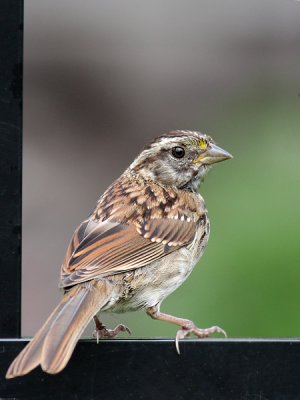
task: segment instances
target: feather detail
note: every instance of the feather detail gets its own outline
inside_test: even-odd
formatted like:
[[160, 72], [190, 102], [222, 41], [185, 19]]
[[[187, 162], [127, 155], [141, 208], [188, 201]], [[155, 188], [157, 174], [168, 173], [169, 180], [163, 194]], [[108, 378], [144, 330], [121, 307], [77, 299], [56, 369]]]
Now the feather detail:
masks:
[[139, 268], [158, 260], [182, 246], [189, 244], [193, 241], [201, 219], [206, 212], [203, 201], [200, 195], [173, 188], [168, 190], [152, 182], [135, 177], [129, 177], [125, 175], [115, 182], [102, 196], [92, 216], [81, 224], [75, 232], [69, 246], [61, 272], [61, 287], [66, 287], [92, 279], [117, 274]]

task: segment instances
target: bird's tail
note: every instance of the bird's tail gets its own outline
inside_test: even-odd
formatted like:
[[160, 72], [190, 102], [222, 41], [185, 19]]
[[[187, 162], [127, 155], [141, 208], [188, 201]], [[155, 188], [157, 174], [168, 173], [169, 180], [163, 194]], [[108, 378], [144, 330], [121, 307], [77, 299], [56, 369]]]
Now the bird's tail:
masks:
[[72, 354], [76, 344], [92, 317], [111, 300], [114, 293], [114, 287], [108, 280], [94, 280], [89, 282], [72, 287], [64, 296], [59, 304], [54, 310], [47, 320], [34, 337], [11, 364], [7, 372], [6, 377], [8, 379], [26, 374], [39, 365], [46, 373], [55, 374], [61, 371], [66, 365]]

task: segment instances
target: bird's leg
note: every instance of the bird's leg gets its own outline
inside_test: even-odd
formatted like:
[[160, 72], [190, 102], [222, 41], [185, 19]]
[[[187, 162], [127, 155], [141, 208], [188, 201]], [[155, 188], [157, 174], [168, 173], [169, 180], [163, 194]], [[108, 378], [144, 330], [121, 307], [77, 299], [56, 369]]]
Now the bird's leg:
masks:
[[146, 313], [152, 318], [158, 320], [169, 322], [177, 325], [181, 327], [177, 332], [175, 341], [178, 354], [180, 354], [179, 347], [179, 340], [184, 338], [190, 334], [190, 333], [194, 333], [197, 337], [201, 338], [205, 338], [215, 333], [222, 333], [226, 337], [228, 336], [224, 330], [217, 326], [213, 326], [209, 328], [203, 329], [199, 328], [195, 325], [193, 321], [181, 318], [175, 317], [171, 315], [160, 312], [159, 306], [154, 306], [146, 309]]
[[95, 330], [93, 334], [93, 336], [97, 339], [97, 343], [99, 343], [99, 339], [102, 338], [112, 338], [119, 334], [121, 332], [125, 332], [125, 331], [131, 334], [131, 332], [128, 327], [122, 324], [117, 325], [114, 329], [109, 329], [101, 322], [97, 316], [96, 314], [93, 318], [95, 323]]

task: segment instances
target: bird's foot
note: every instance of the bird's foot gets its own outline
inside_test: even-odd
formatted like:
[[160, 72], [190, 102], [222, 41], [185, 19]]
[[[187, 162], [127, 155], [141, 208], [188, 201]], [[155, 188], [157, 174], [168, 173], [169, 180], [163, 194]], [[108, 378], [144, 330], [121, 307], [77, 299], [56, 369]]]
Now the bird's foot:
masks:
[[97, 344], [99, 343], [99, 339], [104, 338], [112, 338], [119, 334], [121, 332], [128, 332], [128, 334], [132, 334], [131, 333], [130, 329], [126, 326], [122, 324], [117, 325], [114, 329], [109, 329], [99, 320], [97, 316], [94, 316], [95, 328], [94, 332], [93, 333], [93, 337], [97, 339]]
[[209, 328], [204, 329], [198, 328], [192, 321], [188, 321], [190, 322], [184, 326], [180, 329], [177, 332], [175, 340], [176, 348], [176, 349], [179, 355], [180, 354], [179, 345], [179, 339], [183, 339], [192, 333], [196, 335], [199, 338], [206, 338], [215, 333], [220, 333], [224, 335], [227, 339], [227, 335], [225, 331], [221, 328], [217, 326], [213, 326]]

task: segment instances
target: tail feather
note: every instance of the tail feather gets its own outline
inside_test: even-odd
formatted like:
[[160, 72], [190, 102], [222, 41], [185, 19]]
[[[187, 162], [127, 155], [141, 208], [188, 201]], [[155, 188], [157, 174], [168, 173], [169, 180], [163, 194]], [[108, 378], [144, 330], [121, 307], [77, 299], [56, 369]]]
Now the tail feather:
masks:
[[107, 302], [110, 298], [112, 293], [112, 286], [102, 284], [100, 292], [98, 287], [89, 288], [76, 295], [76, 302], [66, 309], [61, 311], [51, 328], [45, 339], [42, 351], [42, 357], [41, 366], [44, 371], [54, 374], [61, 371], [65, 367], [71, 356], [77, 342], [91, 319]]
[[78, 340], [91, 319], [111, 298], [114, 290], [112, 285], [106, 280], [100, 280], [98, 281], [93, 281], [73, 287], [70, 291], [66, 293], [59, 304], [31, 341], [16, 358], [10, 366], [6, 375], [7, 379], [26, 374], [39, 365], [41, 366], [44, 371], [53, 374], [58, 373], [65, 367], [71, 356]]
[[40, 364], [42, 345], [52, 323], [56, 316], [56, 314], [62, 306], [62, 304], [59, 304], [52, 313], [49, 317], [45, 323], [39, 330], [31, 341], [21, 352], [17, 357], [12, 363], [9, 368], [7, 372], [6, 377], [8, 379], [18, 376], [25, 375]]

